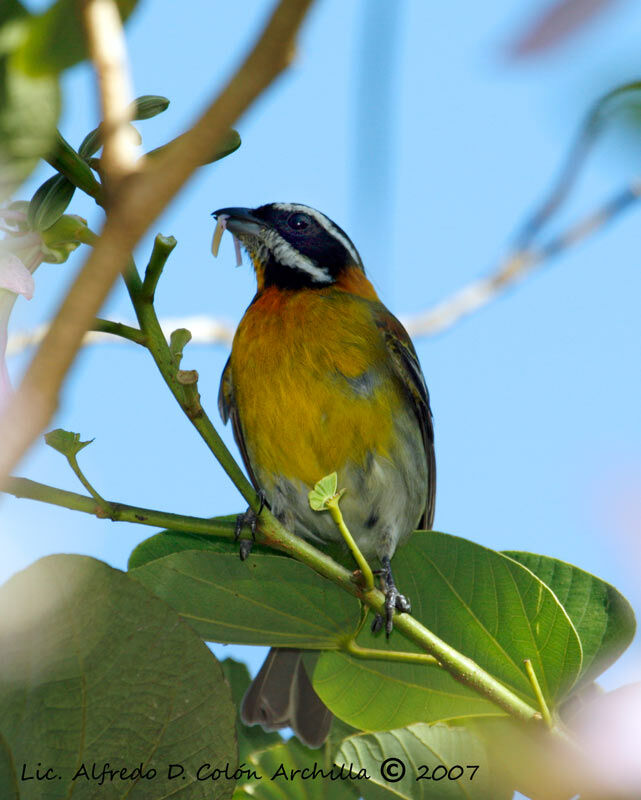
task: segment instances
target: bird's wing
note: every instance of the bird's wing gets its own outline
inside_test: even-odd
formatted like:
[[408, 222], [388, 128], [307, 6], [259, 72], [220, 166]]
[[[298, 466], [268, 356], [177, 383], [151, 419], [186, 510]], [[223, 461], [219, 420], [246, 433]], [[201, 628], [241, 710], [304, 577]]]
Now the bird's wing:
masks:
[[434, 435], [428, 391], [416, 352], [408, 334], [402, 325], [387, 309], [379, 307], [375, 314], [376, 323], [383, 335], [396, 375], [406, 389], [419, 423], [427, 460], [427, 469], [426, 504], [424, 513], [420, 523], [423, 529], [431, 529], [434, 515], [436, 480], [436, 469], [434, 445]]
[[231, 356], [227, 361], [222, 373], [218, 397], [218, 404], [220, 415], [225, 425], [231, 419], [233, 435], [242, 457], [242, 459], [250, 479], [256, 491], [260, 491], [260, 487], [254, 472], [249, 458], [240, 423], [233, 395], [233, 389], [231, 371]]

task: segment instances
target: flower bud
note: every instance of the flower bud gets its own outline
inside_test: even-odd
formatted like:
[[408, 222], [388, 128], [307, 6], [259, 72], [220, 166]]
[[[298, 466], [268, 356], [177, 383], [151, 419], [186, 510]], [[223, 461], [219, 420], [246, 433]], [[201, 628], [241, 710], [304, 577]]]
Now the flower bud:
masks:
[[61, 217], [68, 206], [75, 191], [75, 187], [64, 175], [58, 174], [50, 178], [41, 185], [34, 194], [28, 208], [27, 219], [32, 229], [36, 231], [43, 231], [49, 228]]

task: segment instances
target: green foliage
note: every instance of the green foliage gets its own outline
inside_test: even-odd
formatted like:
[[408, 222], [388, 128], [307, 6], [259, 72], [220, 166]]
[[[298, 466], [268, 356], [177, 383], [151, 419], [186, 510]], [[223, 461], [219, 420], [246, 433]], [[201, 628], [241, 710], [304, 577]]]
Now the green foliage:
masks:
[[6, 199], [34, 169], [39, 160], [53, 148], [60, 105], [59, 89], [56, 80], [47, 75], [35, 76], [27, 75], [11, 55], [0, 55], [0, 202]]
[[[251, 754], [248, 760], [250, 765], [262, 779], [242, 782], [234, 793], [233, 800], [282, 800], [293, 796], [299, 800], [357, 800], [364, 781], [357, 782], [358, 791], [349, 779], [322, 777], [317, 770], [323, 770], [329, 775], [333, 765], [324, 758], [322, 751], [311, 750], [294, 739]], [[338, 776], [340, 771], [334, 767], [334, 774]], [[316, 777], [312, 777], [314, 768], [316, 768]], [[292, 776], [292, 770], [297, 772]]]
[[[93, 559], [80, 556], [53, 556], [42, 559], [0, 587], [0, 716], [2, 731], [17, 764], [26, 764], [33, 772], [37, 762], [54, 767], [59, 778], [54, 788], [36, 781], [21, 783], [22, 800], [65, 797], [95, 798], [96, 783], [81, 776], [72, 781], [82, 765], [105, 765], [158, 770], [153, 780], [116, 781], [107, 796], [158, 799], [175, 790], [176, 784], [167, 779], [168, 764], [183, 764], [186, 778], [181, 781], [181, 798], [202, 798], [202, 785], [195, 781], [195, 771], [204, 761], [235, 765], [234, 707], [218, 663], [196, 634], [171, 609], [123, 573]], [[233, 788], [221, 781], [208, 787], [208, 798], [227, 798]], [[10, 785], [5, 758], [1, 758], [0, 786]]]
[[[411, 599], [413, 616], [453, 647], [471, 659], [536, 707], [536, 701], [522, 662], [530, 657], [548, 704], [565, 695], [579, 674], [582, 659], [579, 639], [568, 616], [552, 592], [529, 571], [508, 558], [466, 540], [440, 533], [416, 533], [395, 557], [394, 568], [397, 584]], [[323, 653], [315, 666], [313, 682], [319, 695], [335, 714], [357, 727], [373, 730], [401, 727], [417, 721], [434, 722], [455, 718], [501, 714], [499, 709], [437, 667], [380, 661], [362, 661], [342, 653]], [[365, 628], [357, 637], [358, 644], [367, 648], [420, 650], [410, 643], [386, 642]], [[375, 693], [377, 702], [364, 702]], [[349, 683], [353, 691], [343, 691]]]
[[475, 735], [463, 728], [443, 725], [416, 724], [405, 728], [385, 732], [354, 735], [345, 739], [334, 759], [336, 764], [353, 765], [353, 770], [366, 769], [371, 781], [382, 790], [376, 797], [399, 798], [409, 800], [512, 800], [513, 788], [498, 780], [484, 745]]
[[333, 472], [316, 483], [314, 487], [309, 493], [308, 497], [311, 508], [316, 511], [320, 511], [325, 510], [327, 502], [335, 496], [337, 488], [337, 473]]
[[[282, 743], [283, 739], [277, 732], [266, 732], [259, 726], [248, 726], [243, 723], [237, 712], [236, 719], [236, 730], [238, 746], [238, 760], [239, 764], [247, 761], [252, 753]], [[234, 705], [238, 709], [245, 693], [250, 684], [251, 680], [247, 666], [228, 657], [220, 663], [231, 690], [231, 694]]]
[[0, 796], [5, 800], [19, 800], [19, 793], [16, 770], [12, 755], [8, 744], [0, 732]]
[[550, 557], [508, 550], [505, 554], [527, 567], [551, 589], [567, 612], [581, 641], [583, 656], [582, 667], [578, 685], [588, 684], [618, 659], [631, 642], [635, 634], [636, 624], [633, 611], [627, 600], [610, 584], [572, 565]]
[[[202, 165], [213, 163], [229, 155], [237, 150], [241, 144], [241, 140], [240, 136], [236, 130], [230, 129], [221, 141], [212, 143], [212, 147], [210, 155], [203, 160]], [[147, 153], [147, 156], [152, 158], [166, 152], [180, 137], [179, 137]]]
[[56, 174], [43, 183], [34, 194], [28, 208], [28, 220], [33, 230], [43, 231], [51, 227], [64, 213], [72, 199], [76, 188], [64, 175]]
[[60, 429], [55, 429], [44, 435], [46, 444], [67, 457], [74, 457], [83, 449], [94, 441], [93, 439], [85, 441], [80, 441], [80, 434]]
[[359, 602], [294, 559], [271, 555], [256, 555], [243, 562], [237, 555], [201, 551], [195, 552], [184, 551], [157, 559], [130, 571], [131, 575], [168, 603], [207, 640], [233, 643], [317, 649], [335, 649], [343, 637], [353, 634], [359, 618]]
[[[135, 121], [153, 118], [167, 109], [170, 103], [169, 99], [163, 96], [151, 95], [144, 95], [135, 99], [131, 113], [131, 118]], [[78, 154], [83, 158], [87, 159], [94, 155], [103, 144], [104, 132], [102, 125], [100, 125], [87, 134], [78, 149]]]
[[[58, 73], [88, 57], [79, 4], [73, 0], [56, 0], [44, 13], [33, 18], [30, 24], [24, 41], [19, 50], [20, 63], [27, 73], [34, 76], [39, 76]], [[125, 21], [136, 6], [136, 0], [116, 0], [121, 17]]]

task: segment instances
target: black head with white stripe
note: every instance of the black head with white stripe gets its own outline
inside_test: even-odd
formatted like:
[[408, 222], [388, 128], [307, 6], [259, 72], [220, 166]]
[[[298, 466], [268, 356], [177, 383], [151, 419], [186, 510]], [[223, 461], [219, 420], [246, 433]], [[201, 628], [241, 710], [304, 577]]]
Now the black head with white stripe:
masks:
[[358, 252], [345, 232], [321, 212], [301, 204], [287, 203], [270, 203], [254, 209], [240, 208], [222, 208], [212, 214], [218, 219], [226, 217], [226, 227], [237, 237], [248, 252], [255, 267], [259, 290], [273, 286], [284, 289], [319, 288], [335, 283], [344, 271], [355, 268], [363, 272], [363, 266]]

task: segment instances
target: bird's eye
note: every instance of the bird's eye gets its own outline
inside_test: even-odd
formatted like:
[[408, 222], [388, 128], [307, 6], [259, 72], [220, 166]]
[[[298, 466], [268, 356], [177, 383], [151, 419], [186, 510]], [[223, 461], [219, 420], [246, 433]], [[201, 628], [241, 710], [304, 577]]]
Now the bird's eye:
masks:
[[307, 214], [301, 213], [294, 213], [289, 217], [288, 222], [289, 226], [295, 230], [301, 231], [307, 228], [311, 223], [311, 218]]

